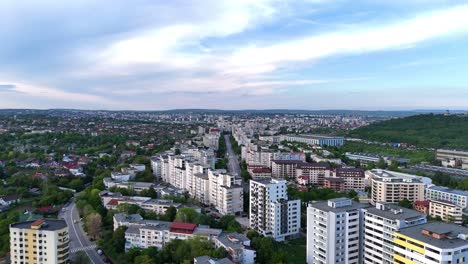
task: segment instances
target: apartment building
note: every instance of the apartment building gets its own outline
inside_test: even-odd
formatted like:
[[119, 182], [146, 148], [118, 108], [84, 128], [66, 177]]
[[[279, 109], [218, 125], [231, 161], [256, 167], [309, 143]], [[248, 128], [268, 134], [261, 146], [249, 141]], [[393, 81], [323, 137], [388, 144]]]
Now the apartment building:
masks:
[[337, 178], [343, 179], [343, 185], [344, 191], [352, 191], [350, 190], [359, 191], [364, 191], [366, 186], [365, 175], [365, 173], [363, 169], [357, 168], [337, 168], [335, 171], [334, 176]]
[[468, 263], [468, 228], [457, 225], [440, 222], [430, 222], [425, 224], [406, 228], [399, 231], [395, 232], [394, 263], [400, 264], [413, 263], [438, 264], [457, 264]]
[[315, 135], [281, 135], [280, 137], [280, 141], [298, 142], [307, 144], [312, 145], [325, 146], [342, 146], [344, 143], [344, 137], [337, 136]]
[[406, 199], [412, 202], [420, 200], [424, 200], [424, 192], [426, 184], [422, 177], [401, 173], [399, 173], [383, 170], [373, 169], [375, 170], [365, 171], [369, 178], [370, 184], [372, 189], [370, 202], [374, 205], [378, 202], [398, 203], [400, 201]]
[[295, 160], [272, 160], [271, 162], [272, 176], [274, 178], [282, 178], [280, 179], [289, 178], [295, 178], [296, 172], [296, 168], [305, 162], [301, 161]]
[[429, 212], [428, 214], [432, 217], [439, 217], [444, 221], [457, 224], [462, 224], [463, 222], [463, 211], [461, 207], [450, 202], [442, 200], [430, 200], [429, 203]]
[[323, 186], [324, 188], [328, 188], [333, 190], [336, 192], [344, 192], [344, 180], [343, 178], [329, 177], [328, 178], [324, 178], [323, 182]]
[[362, 263], [362, 258], [363, 252], [362, 248], [363, 234], [363, 215], [366, 205], [355, 202], [348, 198], [337, 198], [322, 202], [309, 203], [307, 210], [307, 256], [306, 260], [308, 264], [346, 263], [353, 264]]
[[265, 236], [269, 236], [278, 241], [282, 241], [297, 236], [300, 230], [301, 213], [300, 200], [288, 200], [287, 193], [287, 180], [266, 179], [262, 180], [250, 180], [250, 227]]
[[221, 214], [239, 214], [243, 212], [243, 190], [241, 184], [242, 179], [229, 174], [223, 173], [216, 171], [208, 170], [209, 190], [209, 199], [210, 205], [214, 206]]
[[403, 158], [394, 156], [383, 155], [371, 153], [348, 152], [347, 152], [346, 151], [345, 155], [348, 159], [356, 161], [359, 161], [360, 163], [365, 165], [369, 163], [377, 163], [381, 158], [386, 164], [390, 165], [394, 160], [400, 164], [406, 164], [410, 162], [410, 159]]
[[109, 178], [104, 178], [103, 181], [104, 185], [107, 189], [112, 188], [118, 188], [127, 189], [133, 191], [138, 195], [141, 191], [148, 190], [153, 187], [154, 187], [154, 183], [144, 182], [123, 182]]
[[467, 208], [468, 206], [468, 191], [457, 190], [455, 189], [451, 189], [447, 187], [433, 185], [426, 187], [426, 199], [429, 200], [443, 200], [454, 204], [461, 207], [463, 209]]
[[68, 226], [64, 220], [48, 219], [40, 219], [38, 220], [15, 223], [10, 225], [10, 249], [11, 263], [15, 264], [56, 263], [69, 263], [69, 241]]
[[331, 177], [332, 175], [331, 169], [328, 163], [307, 163], [303, 162], [298, 164], [295, 170], [295, 177], [296, 179], [300, 177], [307, 177], [308, 179], [308, 184], [311, 184], [321, 186], [324, 184], [324, 179], [328, 177]]
[[363, 263], [370, 264], [389, 264], [394, 263], [393, 254], [394, 256], [394, 232], [398, 231], [403, 228], [423, 224], [427, 222], [426, 215], [418, 211], [405, 208], [393, 204], [385, 203], [377, 203], [375, 207], [371, 207], [367, 208], [364, 214], [364, 258]]
[[130, 225], [125, 232], [125, 250], [127, 251], [132, 248], [147, 248], [152, 247], [163, 248], [165, 244], [175, 239], [184, 240], [196, 237], [200, 237], [209, 241], [212, 241], [213, 239], [221, 234], [222, 230], [210, 228], [206, 226], [197, 226], [197, 224], [177, 222], [153, 221], [151, 223], [144, 225]]
[[251, 240], [243, 234], [233, 232], [227, 233], [222, 232], [218, 237], [214, 238], [215, 248], [223, 247], [227, 251], [229, 255], [229, 259], [234, 263], [243, 264], [253, 264], [256, 256], [256, 251], [250, 246]]

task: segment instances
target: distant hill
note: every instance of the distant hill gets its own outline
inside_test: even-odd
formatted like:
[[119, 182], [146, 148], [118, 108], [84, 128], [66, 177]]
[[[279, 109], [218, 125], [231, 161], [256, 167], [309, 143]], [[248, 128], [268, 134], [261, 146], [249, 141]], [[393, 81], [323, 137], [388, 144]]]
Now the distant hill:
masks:
[[371, 124], [367, 126], [359, 128], [349, 132], [347, 136], [358, 138], [383, 142], [403, 142], [412, 144], [421, 147], [446, 148], [468, 149], [468, 116], [464, 115], [451, 115], [447, 116], [443, 115], [424, 114], [422, 115], [417, 115], [401, 118], [388, 120]]

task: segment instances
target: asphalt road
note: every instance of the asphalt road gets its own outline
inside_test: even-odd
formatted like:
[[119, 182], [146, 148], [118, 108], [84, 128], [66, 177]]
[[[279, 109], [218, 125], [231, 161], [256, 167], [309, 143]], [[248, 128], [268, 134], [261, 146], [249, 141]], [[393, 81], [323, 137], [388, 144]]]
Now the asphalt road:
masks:
[[[241, 169], [239, 163], [239, 159], [237, 155], [235, 153], [232, 146], [229, 135], [224, 135], [228, 157], [228, 171], [233, 174], [237, 175], [237, 177], [241, 177]], [[244, 191], [248, 192], [249, 190], [249, 184], [244, 182], [243, 178], [242, 181], [242, 186], [244, 190]]]
[[232, 146], [229, 135], [224, 135], [225, 140], [226, 144], [227, 151], [228, 157], [228, 169], [230, 173], [235, 174], [239, 177], [241, 177], [241, 169], [239, 164], [237, 155], [235, 154], [233, 149]]
[[[84, 251], [90, 259], [91, 263], [98, 264], [105, 263], [97, 253], [96, 249], [96, 245], [90, 241], [83, 229], [75, 202], [73, 198], [68, 206], [64, 207], [65, 211], [61, 210], [60, 217], [65, 220], [69, 228], [70, 246], [70, 252], [72, 256], [79, 251]], [[76, 224], [73, 222], [76, 221]]]

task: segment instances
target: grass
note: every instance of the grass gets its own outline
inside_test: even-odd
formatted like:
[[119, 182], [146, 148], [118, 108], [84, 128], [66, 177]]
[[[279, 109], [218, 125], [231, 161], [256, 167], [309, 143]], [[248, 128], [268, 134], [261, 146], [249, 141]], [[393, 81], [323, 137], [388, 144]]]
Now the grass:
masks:
[[288, 263], [300, 264], [304, 263], [305, 264], [306, 262], [306, 238], [300, 238], [298, 239], [292, 240], [281, 243], [281, 248], [285, 250], [287, 252], [288, 256]]

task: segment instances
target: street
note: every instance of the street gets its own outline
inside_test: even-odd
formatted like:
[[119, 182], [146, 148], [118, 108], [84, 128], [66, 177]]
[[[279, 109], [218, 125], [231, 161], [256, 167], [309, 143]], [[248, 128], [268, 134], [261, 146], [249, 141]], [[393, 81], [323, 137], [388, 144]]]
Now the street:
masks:
[[233, 149], [232, 146], [229, 135], [224, 135], [228, 157], [228, 169], [232, 174], [236, 174], [239, 177], [241, 177], [241, 170], [239, 164], [237, 155], [235, 154]]
[[[96, 245], [90, 241], [83, 229], [75, 202], [73, 198], [69, 203], [68, 206], [64, 207], [65, 211], [62, 210], [59, 215], [59, 218], [63, 218], [66, 222], [69, 228], [70, 246], [70, 256], [74, 255], [77, 251], [84, 251], [89, 258], [92, 263], [96, 264], [100, 263], [104, 263], [101, 258], [96, 251]], [[73, 222], [76, 221], [76, 224]]]
[[[229, 135], [224, 135], [225, 140], [226, 144], [227, 153], [228, 161], [228, 171], [233, 174], [234, 174], [238, 177], [242, 177], [241, 174], [241, 169], [240, 167], [238, 158], [233, 149], [232, 146]], [[243, 179], [242, 180], [242, 186], [245, 192], [249, 192], [249, 183], [245, 183]]]

